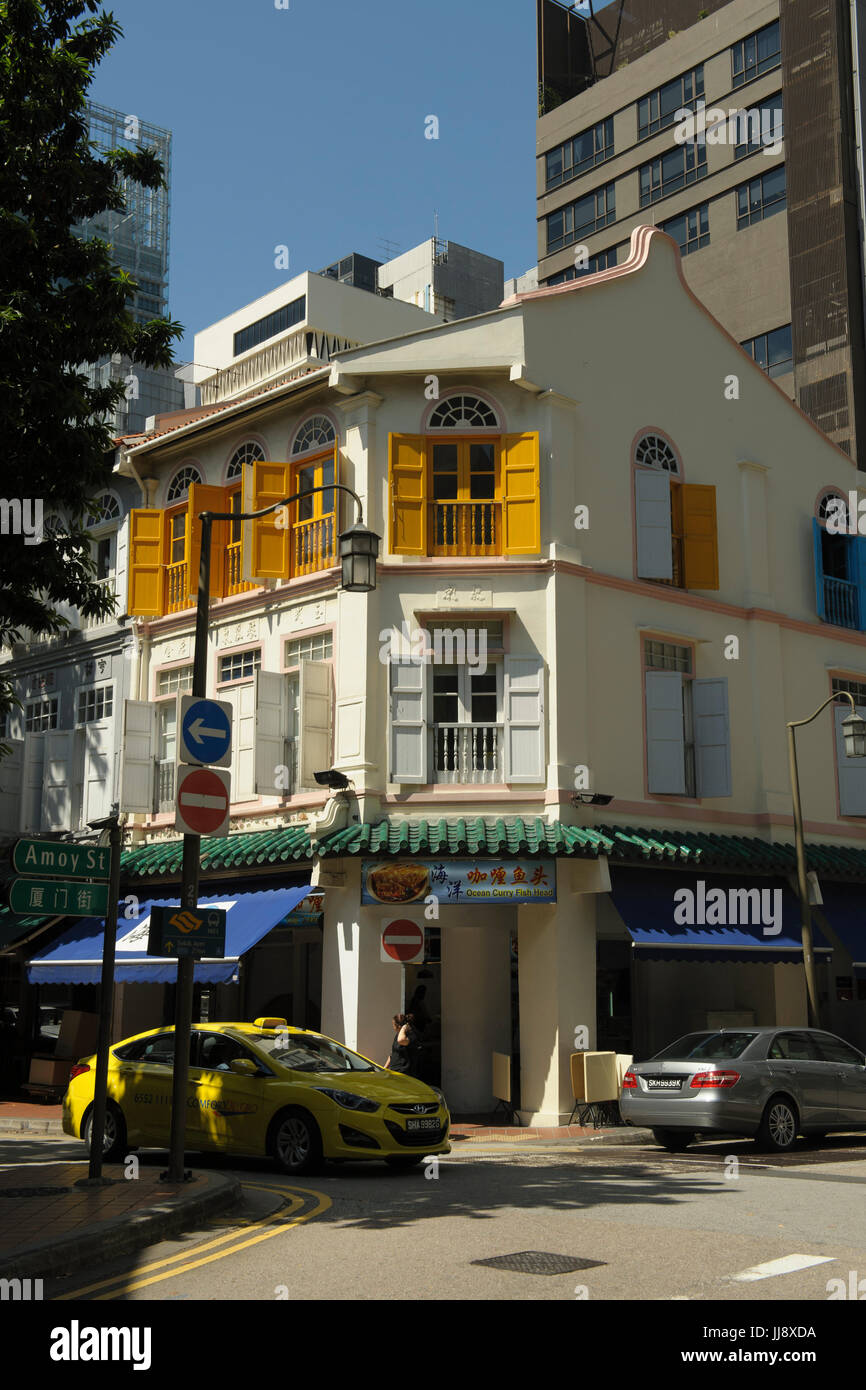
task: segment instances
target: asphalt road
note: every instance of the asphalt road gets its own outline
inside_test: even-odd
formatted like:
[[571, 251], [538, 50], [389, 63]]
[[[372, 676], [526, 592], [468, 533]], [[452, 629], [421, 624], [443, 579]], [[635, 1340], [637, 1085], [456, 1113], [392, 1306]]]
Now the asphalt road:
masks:
[[[266, 1163], [195, 1160], [239, 1175], [244, 1185], [244, 1207], [202, 1229], [115, 1262], [45, 1284], [45, 1299], [117, 1301], [174, 1300], [623, 1300], [826, 1301], [841, 1279], [848, 1295], [861, 1279], [866, 1296], [866, 1140], [840, 1140], [781, 1159], [758, 1156], [749, 1143], [705, 1144], [682, 1155], [667, 1155], [653, 1146], [463, 1145], [428, 1177], [423, 1167], [402, 1174], [377, 1164], [341, 1165], [300, 1181], [282, 1177]], [[498, 1268], [476, 1262], [528, 1252], [561, 1257], [579, 1265], [553, 1274]], [[79, 1144], [46, 1138], [37, 1145], [47, 1159], [82, 1156]], [[164, 1155], [144, 1153], [141, 1162], [164, 1164]]]

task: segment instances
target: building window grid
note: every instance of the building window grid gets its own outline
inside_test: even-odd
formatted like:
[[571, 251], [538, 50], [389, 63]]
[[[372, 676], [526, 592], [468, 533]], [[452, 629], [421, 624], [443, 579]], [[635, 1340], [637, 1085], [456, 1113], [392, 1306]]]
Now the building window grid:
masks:
[[735, 88], [745, 84], [781, 65], [781, 47], [780, 24], [777, 20], [734, 44], [731, 49], [732, 67], [732, 83]]
[[[832, 693], [840, 696], [840, 692], [849, 692], [854, 698], [857, 707], [866, 707], [866, 681], [851, 680], [840, 677], [832, 677]], [[840, 698], [837, 702], [847, 706], [848, 702]]]
[[235, 652], [221, 657], [219, 665], [219, 683], [224, 684], [236, 681], [251, 679], [255, 671], [261, 669], [261, 648], [256, 648]]
[[179, 470], [170, 482], [167, 492], [167, 499], [169, 503], [182, 500], [187, 494], [192, 483], [202, 484], [203, 479], [198, 468], [193, 465], [187, 465]]
[[609, 117], [550, 151], [545, 156], [546, 189], [551, 190], [568, 182], [613, 157], [615, 153], [614, 140], [613, 118]]
[[264, 461], [265, 457], [264, 451], [259, 444], [254, 441], [247, 441], [238, 447], [234, 452], [228, 466], [226, 476], [228, 481], [242, 476], [243, 468], [245, 464]]
[[[781, 91], [767, 98], [751, 109], [759, 115], [760, 123], [757, 134], [749, 111], [740, 112], [737, 129], [738, 135], [747, 131], [747, 139], [734, 146], [734, 160], [737, 161], [763, 149], [765, 145], [771, 145], [784, 138], [783, 98]], [[778, 112], [780, 118], [778, 123], [774, 120], [765, 139], [763, 115], [767, 111]]]
[[157, 678], [157, 698], [179, 693], [191, 693], [193, 670], [193, 665], [185, 665], [159, 672]]
[[645, 643], [645, 661], [648, 669], [678, 671], [688, 676], [692, 676], [692, 647], [669, 643], [655, 639], [647, 639]]
[[90, 687], [78, 691], [77, 724], [82, 725], [110, 718], [113, 712], [113, 684]]
[[736, 191], [737, 201], [737, 231], [755, 224], [785, 209], [787, 204], [785, 166], [781, 165], [739, 187]]
[[772, 379], [793, 371], [792, 325], [788, 324], [745, 341], [740, 345]]
[[692, 697], [693, 666], [692, 661], [693, 652], [691, 647], [668, 643], [654, 639], [647, 639], [644, 645], [646, 669], [680, 672], [683, 677], [682, 684], [683, 745], [685, 789], [683, 794], [688, 797], [696, 797], [696, 783], [694, 741], [694, 723]]
[[676, 455], [669, 443], [660, 435], [653, 433], [649, 433], [642, 436], [635, 448], [635, 462], [641, 467], [650, 467], [676, 475], [679, 471]]
[[640, 207], [647, 206], [707, 176], [707, 149], [705, 141], [696, 140], [688, 142], [642, 166], [639, 171]]
[[574, 243], [580, 237], [598, 232], [615, 220], [615, 183], [611, 182], [547, 216], [547, 252], [551, 253]]
[[262, 342], [271, 338], [302, 321], [306, 316], [306, 296], [301, 296], [289, 304], [235, 333], [233, 344], [233, 355], [236, 357]]
[[672, 237], [678, 244], [681, 256], [685, 256], [710, 244], [709, 220], [709, 204], [705, 203], [697, 207], [662, 223], [661, 230]]
[[39, 733], [57, 729], [59, 701], [58, 697], [50, 697], [27, 703], [25, 709], [25, 733]]
[[325, 415], [315, 415], [303, 423], [298, 430], [292, 445], [291, 454], [294, 456], [308, 451], [314, 448], [324, 448], [335, 442], [335, 430], [331, 421]]
[[314, 634], [308, 637], [289, 639], [285, 642], [284, 651], [284, 666], [289, 669], [298, 667], [302, 661], [324, 661], [333, 659], [333, 631], [328, 631]]
[[704, 66], [700, 64], [690, 71], [670, 81], [638, 101], [638, 139], [643, 140], [674, 124], [679, 110], [694, 107], [695, 102], [704, 95]]
[[498, 420], [495, 412], [487, 403], [477, 396], [463, 393], [450, 396], [436, 406], [430, 417], [427, 429], [455, 429], [476, 428], [485, 429], [498, 428]]

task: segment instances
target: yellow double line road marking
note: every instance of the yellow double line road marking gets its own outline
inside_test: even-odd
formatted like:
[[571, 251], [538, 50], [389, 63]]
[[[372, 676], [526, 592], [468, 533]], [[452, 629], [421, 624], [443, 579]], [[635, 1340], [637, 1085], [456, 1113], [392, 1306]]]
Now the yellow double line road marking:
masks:
[[[133, 1273], [118, 1275], [91, 1285], [58, 1295], [54, 1301], [69, 1301], [93, 1296], [93, 1301], [106, 1301], [188, 1272], [282, 1234], [323, 1213], [332, 1205], [331, 1199], [319, 1191], [299, 1187], [283, 1188], [272, 1185], [244, 1182], [243, 1186], [284, 1196], [284, 1204], [277, 1213], [246, 1225], [243, 1231], [233, 1230], [195, 1247], [194, 1252], [182, 1252], [142, 1267]], [[310, 1209], [299, 1214], [299, 1209], [307, 1204], [309, 1198], [316, 1201]], [[225, 1249], [206, 1254], [221, 1245], [228, 1245]]]

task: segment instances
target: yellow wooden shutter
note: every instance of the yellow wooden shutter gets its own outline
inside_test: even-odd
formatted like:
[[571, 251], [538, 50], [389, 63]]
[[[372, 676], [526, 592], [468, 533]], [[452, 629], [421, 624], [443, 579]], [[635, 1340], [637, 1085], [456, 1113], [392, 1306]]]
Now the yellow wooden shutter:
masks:
[[[228, 510], [227, 488], [193, 482], [190, 487], [188, 503], [187, 542], [187, 591], [190, 598], [197, 599], [201, 549], [201, 523], [198, 515], [204, 511], [224, 512]], [[219, 598], [224, 596], [225, 554], [227, 535], [226, 522], [214, 522], [212, 527], [210, 586], [210, 597]]]
[[508, 555], [522, 555], [537, 554], [540, 548], [539, 445], [539, 434], [535, 433], [504, 436], [501, 443], [502, 455], [501, 479], [503, 522], [503, 552]]
[[389, 440], [390, 549], [392, 553], [419, 556], [427, 555], [427, 492], [425, 442], [422, 436], [391, 434]]
[[162, 616], [164, 612], [164, 553], [165, 515], [163, 511], [138, 509], [130, 511], [128, 609], [130, 615], [147, 617]]
[[[252, 523], [251, 577], [256, 578], [290, 578], [289, 559], [290, 526], [289, 509], [278, 511]], [[291, 494], [290, 477], [290, 465], [285, 462], [256, 461], [253, 466], [253, 511], [281, 501]]]
[[688, 589], [719, 590], [719, 575], [716, 506], [716, 488], [710, 485], [682, 484], [680, 488], [683, 537], [683, 586]]

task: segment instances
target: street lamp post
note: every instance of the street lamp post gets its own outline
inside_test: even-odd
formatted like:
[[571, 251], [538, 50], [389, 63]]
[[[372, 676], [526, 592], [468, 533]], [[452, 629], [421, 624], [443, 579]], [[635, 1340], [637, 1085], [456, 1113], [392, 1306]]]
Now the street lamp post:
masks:
[[[288, 506], [302, 497], [309, 497], [318, 492], [342, 491], [352, 497], [359, 511], [356, 523], [340, 536], [341, 587], [348, 592], [368, 592], [375, 588], [379, 537], [363, 525], [363, 503], [355, 492], [343, 484], [327, 483], [292, 495], [263, 509], [247, 513], [206, 511], [200, 514], [201, 543], [193, 660], [192, 695], [203, 699], [206, 695], [206, 671], [212, 528], [214, 521], [245, 521], [256, 520]], [[175, 1013], [175, 1034], [169, 1167], [161, 1176], [166, 1182], [183, 1182], [189, 1175], [184, 1166], [184, 1146], [186, 1123], [189, 1052], [188, 1042], [191, 1035], [195, 961], [192, 957], [180, 957], [178, 961]], [[198, 905], [200, 858], [200, 835], [184, 834], [181, 896], [181, 906], [195, 912]]]
[[802, 814], [795, 737], [795, 729], [812, 722], [830, 703], [842, 698], [847, 699], [851, 707], [851, 714], [843, 723], [846, 757], [866, 756], [866, 722], [858, 716], [853, 696], [847, 691], [835, 692], [807, 719], [787, 723], [788, 735], [789, 760], [793, 805], [798, 891], [800, 902], [803, 958], [806, 984], [809, 1027], [820, 1027], [820, 1010], [814, 960]]

